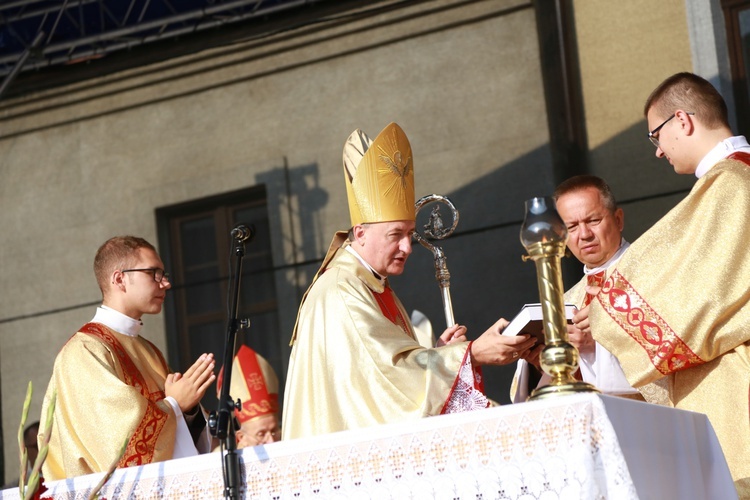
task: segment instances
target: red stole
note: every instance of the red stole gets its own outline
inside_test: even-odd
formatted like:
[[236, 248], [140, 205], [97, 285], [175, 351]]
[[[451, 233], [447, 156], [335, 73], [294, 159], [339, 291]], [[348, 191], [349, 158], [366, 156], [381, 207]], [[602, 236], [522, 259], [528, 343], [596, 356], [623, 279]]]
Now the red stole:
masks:
[[402, 328], [405, 333], [411, 337], [413, 336], [395, 301], [390, 285], [386, 284], [383, 293], [372, 292], [381, 310], [382, 314], [394, 324]]
[[[602, 286], [605, 280], [605, 275], [606, 271], [605, 270], [592, 274], [586, 275], [587, 282], [587, 286], [603, 287]], [[594, 296], [586, 292], [583, 307], [588, 306], [591, 302]]]
[[[97, 338], [103, 343], [114, 353], [122, 367], [126, 384], [138, 389], [143, 397], [149, 401], [146, 411], [130, 439], [124, 454], [118, 463], [118, 467], [124, 467], [144, 465], [152, 462], [156, 443], [168, 418], [167, 414], [155, 404], [164, 399], [165, 395], [164, 391], [149, 392], [144, 378], [116, 337], [107, 329], [96, 323], [87, 323], [79, 331]], [[160, 352], [152, 344], [153, 348], [158, 355], [165, 369], [167, 365]]]
[[[471, 366], [471, 372], [462, 379], [460, 367], [450, 392], [440, 414], [452, 413], [474, 409], [475, 400], [485, 401], [488, 407], [489, 402], [484, 395], [484, 386], [481, 367], [471, 364], [470, 352], [471, 348], [470, 342], [463, 357], [461, 367], [467, 365]], [[382, 314], [394, 324], [401, 327], [406, 334], [413, 338], [412, 334], [396, 303], [391, 289], [387, 283], [382, 293], [372, 292], [381, 310]], [[480, 393], [478, 397], [470, 395], [476, 392]]]
[[750, 154], [743, 152], [738, 151], [733, 153], [726, 158], [740, 161], [746, 164], [750, 165]]

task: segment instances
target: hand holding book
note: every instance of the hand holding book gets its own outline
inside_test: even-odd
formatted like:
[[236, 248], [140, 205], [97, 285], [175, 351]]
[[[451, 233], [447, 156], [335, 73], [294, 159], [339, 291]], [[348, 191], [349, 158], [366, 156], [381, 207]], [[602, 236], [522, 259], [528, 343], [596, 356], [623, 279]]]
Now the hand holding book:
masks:
[[[537, 339], [537, 343], [545, 344], [543, 328], [543, 317], [542, 308], [540, 303], [531, 303], [523, 306], [519, 312], [502, 332], [504, 336], [512, 336], [528, 334]], [[565, 311], [568, 324], [572, 324], [572, 319], [576, 311], [576, 307], [572, 304], [565, 304]]]

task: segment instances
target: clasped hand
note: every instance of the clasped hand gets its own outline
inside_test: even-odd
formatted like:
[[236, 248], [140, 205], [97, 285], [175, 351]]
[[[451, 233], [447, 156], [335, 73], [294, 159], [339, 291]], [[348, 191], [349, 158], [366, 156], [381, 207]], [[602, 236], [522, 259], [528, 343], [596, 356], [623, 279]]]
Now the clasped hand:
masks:
[[177, 372], [167, 375], [165, 383], [165, 394], [175, 399], [183, 413], [187, 412], [197, 405], [210, 385], [215, 381], [216, 377], [213, 371], [215, 366], [215, 361], [212, 353], [204, 353], [198, 359], [184, 374]]
[[595, 351], [595, 342], [592, 336], [588, 316], [588, 306], [576, 313], [573, 319], [573, 324], [567, 324], [568, 341], [581, 353], [589, 353]]
[[[590, 319], [589, 316], [590, 304], [576, 312], [572, 319], [572, 325], [568, 325], [567, 330], [569, 342], [577, 348], [580, 353], [587, 353], [594, 352], [596, 348], [594, 339], [592, 335]], [[585, 290], [592, 295], [598, 294], [601, 288], [589, 286]]]

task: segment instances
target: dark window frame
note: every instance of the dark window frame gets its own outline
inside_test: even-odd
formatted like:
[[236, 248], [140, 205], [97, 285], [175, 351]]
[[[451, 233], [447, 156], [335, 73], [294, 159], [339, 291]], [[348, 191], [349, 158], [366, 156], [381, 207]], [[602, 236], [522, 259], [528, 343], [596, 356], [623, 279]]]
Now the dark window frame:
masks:
[[[195, 361], [196, 353], [191, 351], [190, 327], [208, 326], [212, 323], [222, 323], [220, 338], [211, 338], [216, 347], [212, 349], [217, 359], [217, 375], [223, 362], [227, 326], [230, 267], [236, 263], [232, 255], [234, 247], [230, 232], [237, 222], [253, 223], [257, 221], [236, 221], [237, 212], [258, 208], [267, 210], [267, 193], [264, 184], [239, 190], [159, 208], [156, 211], [159, 250], [166, 269], [171, 273], [173, 289], [167, 294], [164, 305], [164, 315], [169, 363], [173, 370], [183, 371]], [[178, 263], [183, 262], [181, 227], [183, 223], [208, 217], [213, 220], [218, 276], [213, 282], [218, 280], [219, 306], [211, 311], [191, 315], [188, 309], [185, 276], [186, 269]], [[252, 276], [257, 273], [274, 273], [267, 213], [264, 220], [259, 222], [266, 225], [266, 241], [259, 247], [258, 242], [249, 242], [245, 245], [240, 292], [245, 296], [245, 286], [252, 286]], [[278, 299], [274, 288], [271, 296], [250, 306], [241, 304], [240, 318], [252, 314], [269, 314], [278, 327]], [[259, 257], [268, 263], [259, 270], [254, 270], [250, 264], [251, 259]], [[212, 387], [204, 398], [204, 403], [214, 404], [216, 388]], [[268, 359], [283, 382], [280, 360]], [[236, 348], [245, 343], [245, 332], [241, 330], [237, 333]], [[270, 340], [279, 342], [280, 330]], [[267, 359], [269, 354], [261, 352]]]

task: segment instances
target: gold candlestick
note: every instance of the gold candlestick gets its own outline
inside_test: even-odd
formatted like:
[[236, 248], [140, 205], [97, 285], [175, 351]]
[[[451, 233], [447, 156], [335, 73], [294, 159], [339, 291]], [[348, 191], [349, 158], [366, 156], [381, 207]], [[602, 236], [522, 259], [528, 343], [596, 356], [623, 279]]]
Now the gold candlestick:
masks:
[[552, 378], [549, 384], [534, 390], [529, 398], [531, 400], [584, 392], [600, 392], [591, 384], [576, 380], [574, 376], [579, 364], [579, 354], [576, 348], [568, 342], [567, 323], [565, 315], [562, 277], [560, 259], [565, 253], [567, 237], [567, 229], [557, 213], [553, 199], [549, 197], [537, 197], [526, 201], [526, 213], [520, 235], [521, 241], [529, 254], [522, 259], [535, 261], [540, 300], [542, 308], [545, 340], [545, 346], [540, 356], [540, 364], [543, 371]]

